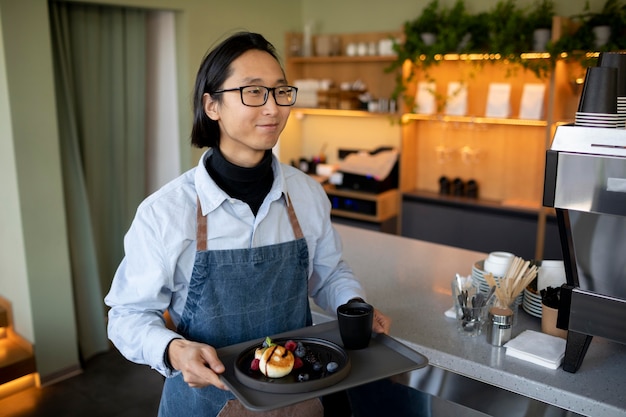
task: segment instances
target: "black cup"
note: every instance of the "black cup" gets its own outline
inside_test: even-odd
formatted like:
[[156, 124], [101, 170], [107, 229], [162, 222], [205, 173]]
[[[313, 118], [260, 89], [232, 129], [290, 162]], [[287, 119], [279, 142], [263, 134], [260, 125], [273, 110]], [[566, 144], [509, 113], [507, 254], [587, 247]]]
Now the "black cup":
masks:
[[464, 196], [465, 194], [465, 185], [464, 181], [460, 178], [455, 178], [452, 183], [453, 191], [454, 196]]
[[372, 332], [373, 314], [373, 307], [369, 304], [361, 302], [351, 302], [337, 307], [337, 314], [340, 333], [344, 348], [354, 350], [366, 348], [369, 344]]
[[626, 52], [602, 52], [598, 59], [598, 67], [608, 67], [617, 68], [617, 97], [626, 97]]
[[439, 191], [441, 195], [449, 195], [451, 191], [450, 188], [451, 184], [449, 179], [445, 176], [443, 176], [439, 178]]
[[474, 198], [474, 199], [478, 198], [478, 184], [475, 180], [471, 179], [467, 181], [466, 188], [466, 196], [470, 198]]
[[617, 114], [617, 68], [609, 67], [589, 67], [586, 72], [585, 79], [578, 109], [578, 112], [589, 113]]

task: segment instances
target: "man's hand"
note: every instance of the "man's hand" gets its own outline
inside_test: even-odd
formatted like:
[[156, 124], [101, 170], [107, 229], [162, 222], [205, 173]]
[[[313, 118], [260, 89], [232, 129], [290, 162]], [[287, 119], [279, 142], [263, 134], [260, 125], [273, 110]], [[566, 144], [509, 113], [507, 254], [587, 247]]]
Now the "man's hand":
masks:
[[228, 389], [219, 378], [219, 374], [223, 373], [225, 369], [223, 364], [218, 357], [215, 349], [209, 345], [190, 341], [182, 339], [175, 339], [170, 344], [168, 349], [169, 361], [173, 368], [182, 372], [184, 381], [192, 388], [199, 388], [211, 385], [223, 390]]
[[392, 321], [391, 318], [385, 315], [378, 310], [374, 308], [374, 314], [372, 326], [372, 330], [377, 333], [389, 334], [390, 329]]

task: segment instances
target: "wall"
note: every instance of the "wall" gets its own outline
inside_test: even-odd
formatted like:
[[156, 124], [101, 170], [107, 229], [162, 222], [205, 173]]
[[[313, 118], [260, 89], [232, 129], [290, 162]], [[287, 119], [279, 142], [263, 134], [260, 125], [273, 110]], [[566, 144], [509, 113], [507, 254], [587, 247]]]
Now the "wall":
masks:
[[[408, 2], [403, 0], [302, 0], [302, 22], [314, 21], [318, 33], [336, 33], [381, 31], [401, 29], [404, 22], [414, 19], [431, 0], [421, 0]], [[555, 0], [555, 7], [557, 15], [568, 16], [583, 11], [587, 0]], [[499, 0], [465, 0], [466, 8], [471, 12], [477, 12], [488, 11], [497, 4]], [[591, 10], [595, 11], [600, 10], [606, 0], [589, 0]], [[517, 0], [516, 3], [522, 8], [533, 4], [535, 0]], [[457, 0], [439, 0], [440, 6], [452, 7]]]
[[[75, 316], [73, 307], [68, 247], [66, 232], [57, 130], [51, 53], [46, 1], [31, 1], [24, 2], [4, 1], [0, 2], [4, 54], [9, 103], [8, 116], [13, 130], [1, 139], [5, 145], [12, 140], [14, 159], [15, 174], [7, 177], [12, 181], [17, 180], [17, 195], [12, 195], [13, 208], [4, 219], [14, 231], [20, 227], [21, 240], [2, 234], [2, 247], [7, 249], [8, 264], [13, 265], [19, 276], [0, 276], [0, 287], [14, 307], [15, 331], [34, 343], [38, 367], [42, 375], [50, 375], [64, 369], [76, 368], [78, 348], [74, 323]], [[22, 310], [30, 304], [30, 316]], [[25, 271], [27, 280], [23, 281]]]
[[[78, 365], [78, 356], [64, 210], [58, 141], [47, 5], [47, 0], [0, 0], [1, 53], [3, 57], [0, 74], [0, 148], [2, 152], [0, 186], [3, 196], [0, 247], [3, 251], [0, 260], [9, 262], [0, 266], [0, 294], [12, 301], [17, 332], [34, 344], [38, 370], [44, 379]], [[191, 114], [190, 98], [196, 69], [205, 52], [216, 40], [234, 30], [247, 29], [262, 32], [280, 48], [284, 31], [297, 29], [298, 25], [291, 26], [289, 22], [299, 22], [299, 3], [277, 0], [261, 3], [251, 0], [236, 3], [198, 0], [102, 0], [90, 2], [174, 10], [177, 12], [178, 61], [180, 71], [179, 89], [180, 99], [182, 165], [185, 169], [195, 163], [188, 145]]]
[[21, 215], [20, 210], [17, 171], [15, 160], [15, 152], [13, 141], [9, 140], [13, 135], [13, 131], [9, 108], [8, 81], [6, 71], [4, 39], [2, 32], [2, 22], [0, 19], [0, 179], [0, 193], [3, 197], [0, 201], [0, 255], [0, 297], [15, 300], [24, 300], [12, 306], [13, 317], [17, 319], [13, 326], [19, 329], [22, 337], [33, 340], [33, 326], [27, 276]]

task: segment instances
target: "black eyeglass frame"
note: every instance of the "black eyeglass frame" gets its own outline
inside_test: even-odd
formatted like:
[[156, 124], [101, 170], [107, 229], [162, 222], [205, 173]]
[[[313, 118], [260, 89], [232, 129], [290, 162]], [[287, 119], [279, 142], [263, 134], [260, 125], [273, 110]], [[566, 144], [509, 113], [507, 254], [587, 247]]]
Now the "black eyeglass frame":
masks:
[[[295, 105], [297, 97], [298, 88], [294, 86], [286, 85], [274, 87], [269, 87], [258, 85], [248, 85], [229, 89], [224, 89], [215, 91], [211, 94], [219, 94], [227, 92], [232, 92], [239, 91], [242, 104], [249, 107], [260, 107], [264, 106], [269, 98], [270, 92], [271, 92], [277, 106], [288, 107]], [[265, 92], [263, 103], [255, 105], [245, 104], [243, 94], [244, 89], [250, 87], [259, 87], [265, 89], [266, 93]], [[275, 93], [276, 89], [289, 88], [293, 90], [294, 94], [294, 98], [292, 103], [288, 104], [281, 104], [277, 101]]]

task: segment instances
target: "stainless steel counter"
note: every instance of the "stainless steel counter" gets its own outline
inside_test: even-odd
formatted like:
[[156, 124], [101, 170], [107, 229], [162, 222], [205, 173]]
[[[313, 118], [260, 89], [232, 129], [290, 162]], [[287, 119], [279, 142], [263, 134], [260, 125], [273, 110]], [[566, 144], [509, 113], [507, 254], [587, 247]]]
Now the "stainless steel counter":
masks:
[[[368, 301], [394, 319], [391, 335], [402, 340], [427, 357], [434, 371], [447, 371], [457, 376], [504, 390], [586, 416], [626, 416], [626, 346], [598, 338], [592, 341], [581, 368], [574, 374], [559, 369], [551, 370], [505, 355], [505, 349], [488, 344], [484, 335], [471, 339], [458, 333], [454, 320], [445, 317], [444, 312], [452, 306], [450, 283], [455, 274], [470, 275], [473, 262], [485, 258], [486, 254], [340, 225], [336, 225], [344, 244], [344, 256], [362, 281], [368, 293]], [[540, 320], [526, 313], [520, 308], [519, 320], [513, 329], [513, 337], [526, 329], [540, 330]]]

